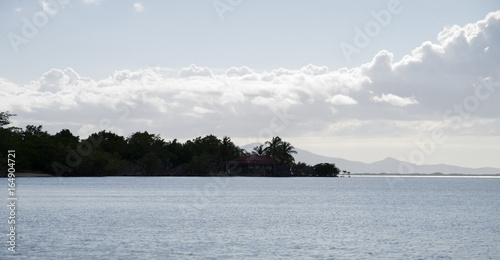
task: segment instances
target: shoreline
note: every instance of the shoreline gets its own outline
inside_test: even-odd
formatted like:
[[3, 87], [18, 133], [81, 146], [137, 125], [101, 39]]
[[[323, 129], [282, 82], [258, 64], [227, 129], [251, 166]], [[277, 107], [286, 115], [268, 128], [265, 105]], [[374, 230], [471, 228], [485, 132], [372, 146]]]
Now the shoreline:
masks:
[[500, 175], [474, 175], [468, 174], [470, 175], [462, 174], [464, 175], [450, 174], [437, 175], [427, 174], [406, 174], [408, 175], [400, 174], [351, 174], [351, 177], [355, 178], [362, 177], [384, 178], [500, 178]]
[[[461, 178], [459, 177], [470, 178], [500, 178], [500, 174], [483, 175], [461, 174], [392, 174], [388, 173], [382, 174], [360, 173], [351, 173], [351, 177], [400, 177], [404, 178], [413, 177], [420, 177], [447, 178], [454, 177]], [[158, 176], [152, 176], [130, 175], [118, 175], [114, 176], [69, 176], [63, 178], [80, 177], [260, 177], [258, 176], [206, 176], [178, 175], [174, 176], [170, 175]], [[21, 177], [59, 177], [52, 174], [39, 172], [20, 172], [16, 174], [16, 178]], [[313, 176], [286, 176], [289, 177], [305, 177], [310, 178]], [[344, 176], [337, 176], [341, 178]]]

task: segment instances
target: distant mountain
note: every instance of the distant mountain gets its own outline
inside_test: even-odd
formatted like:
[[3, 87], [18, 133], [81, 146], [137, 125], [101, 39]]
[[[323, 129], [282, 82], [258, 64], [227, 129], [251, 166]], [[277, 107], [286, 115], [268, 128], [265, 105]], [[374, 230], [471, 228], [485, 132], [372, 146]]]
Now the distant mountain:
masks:
[[[378, 173], [407, 174], [414, 173], [431, 174], [435, 173], [450, 174], [470, 174], [479, 175], [500, 174], [500, 169], [498, 168], [485, 167], [481, 168], [469, 168], [443, 164], [431, 165], [417, 165], [397, 160], [389, 157], [383, 160], [371, 163], [365, 163], [357, 161], [352, 161], [340, 158], [329, 157], [315, 154], [306, 150], [296, 148], [297, 153], [294, 156], [296, 162], [304, 162], [308, 164], [313, 165], [320, 163], [333, 163], [342, 170], [350, 171], [352, 173]], [[251, 153], [254, 147], [260, 145], [260, 143], [252, 143], [240, 147]]]

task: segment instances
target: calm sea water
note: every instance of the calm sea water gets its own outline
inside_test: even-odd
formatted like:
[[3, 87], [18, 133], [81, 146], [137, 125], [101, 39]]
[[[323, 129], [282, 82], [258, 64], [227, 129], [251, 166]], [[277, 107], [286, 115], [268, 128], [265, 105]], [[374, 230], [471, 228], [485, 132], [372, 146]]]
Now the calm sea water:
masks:
[[[3, 243], [0, 259], [224, 259], [493, 259], [500, 259], [500, 178], [416, 178], [368, 177], [338, 178], [208, 178], [186, 177], [107, 177], [103, 178], [18, 178], [17, 240], [16, 254], [7, 251], [7, 243]], [[1, 208], [2, 233], [7, 233], [7, 207]], [[4, 193], [7, 199], [7, 186]]]

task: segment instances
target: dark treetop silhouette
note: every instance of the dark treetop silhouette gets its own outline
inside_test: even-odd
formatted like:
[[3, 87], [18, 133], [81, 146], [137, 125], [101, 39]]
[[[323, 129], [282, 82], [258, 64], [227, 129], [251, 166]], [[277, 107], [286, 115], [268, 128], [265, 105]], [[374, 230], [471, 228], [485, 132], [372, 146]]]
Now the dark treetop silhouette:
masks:
[[171, 141], [165, 141], [160, 136], [146, 132], [136, 132], [126, 138], [105, 130], [93, 134], [85, 139], [81, 139], [71, 133], [68, 129], [64, 129], [54, 135], [49, 134], [39, 126], [28, 125], [24, 130], [17, 127], [7, 127], [10, 123], [9, 118], [16, 115], [0, 111], [0, 168], [2, 176], [6, 176], [7, 163], [6, 154], [8, 150], [16, 150], [16, 168], [18, 172], [24, 171], [49, 173], [56, 176], [233, 176], [237, 175], [256, 176], [325, 176], [337, 177], [340, 171], [334, 164], [324, 163], [311, 166], [301, 163], [295, 163], [293, 155], [297, 153], [292, 145], [277, 136], [268, 141], [263, 145], [255, 147], [252, 153], [254, 161], [243, 159], [251, 154], [237, 146], [227, 136], [220, 139], [213, 135], [193, 139], [182, 143], [175, 139]]

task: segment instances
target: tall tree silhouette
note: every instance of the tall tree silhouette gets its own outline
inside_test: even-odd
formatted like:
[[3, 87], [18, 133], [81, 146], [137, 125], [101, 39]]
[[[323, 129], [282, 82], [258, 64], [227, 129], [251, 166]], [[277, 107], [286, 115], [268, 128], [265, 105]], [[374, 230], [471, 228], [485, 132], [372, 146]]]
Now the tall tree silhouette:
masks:
[[264, 154], [280, 162], [289, 166], [292, 166], [294, 162], [294, 158], [291, 154], [296, 154], [295, 148], [289, 143], [284, 141], [278, 136], [271, 138], [271, 141], [266, 141], [265, 145], [267, 145], [264, 149]]
[[266, 155], [277, 160], [279, 159], [279, 147], [282, 142], [282, 139], [278, 136], [271, 138], [271, 141], [266, 141], [265, 144], [266, 146], [264, 150], [265, 154]]
[[291, 166], [294, 164], [295, 160], [292, 154], [297, 154], [297, 152], [293, 146], [290, 143], [286, 142], [283, 141], [280, 145], [278, 149], [279, 153], [279, 160], [280, 162], [289, 166]]

